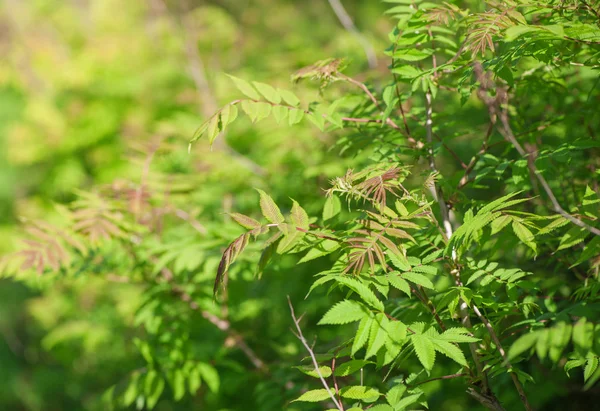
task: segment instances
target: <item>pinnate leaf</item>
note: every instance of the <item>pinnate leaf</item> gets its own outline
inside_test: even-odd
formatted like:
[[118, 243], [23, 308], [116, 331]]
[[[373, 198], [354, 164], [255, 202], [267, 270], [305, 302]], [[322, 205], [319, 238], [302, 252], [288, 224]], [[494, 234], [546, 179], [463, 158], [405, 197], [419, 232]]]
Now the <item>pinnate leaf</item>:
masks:
[[431, 341], [426, 335], [418, 334], [413, 334], [410, 338], [418, 358], [421, 363], [428, 373], [432, 369], [435, 361], [435, 346]]
[[233, 220], [241, 226], [247, 229], [253, 229], [261, 227], [261, 223], [257, 221], [252, 218], [239, 213], [230, 213], [229, 215], [231, 216]]
[[323, 317], [319, 322], [318, 325], [333, 324], [345, 324], [362, 320], [368, 312], [364, 306], [356, 301], [348, 300], [344, 300], [333, 306]]
[[306, 392], [299, 397], [291, 402], [318, 402], [326, 400], [331, 398], [330, 392], [325, 389], [317, 389], [311, 390]]
[[226, 75], [232, 79], [236, 87], [245, 95], [250, 98], [254, 100], [259, 100], [260, 96], [254, 87], [247, 81], [231, 75]]
[[285, 220], [279, 208], [270, 196], [263, 191], [264, 190], [257, 189], [260, 195], [260, 206], [263, 216], [270, 222], [274, 224], [282, 224]]

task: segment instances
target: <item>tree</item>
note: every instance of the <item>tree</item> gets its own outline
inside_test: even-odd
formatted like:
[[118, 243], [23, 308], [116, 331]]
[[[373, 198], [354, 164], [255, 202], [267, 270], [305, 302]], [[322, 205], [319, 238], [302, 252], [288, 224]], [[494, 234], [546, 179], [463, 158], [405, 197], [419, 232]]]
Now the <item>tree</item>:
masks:
[[[92, 275], [94, 270], [108, 280], [143, 283], [133, 322], [143, 330], [134, 342], [145, 363], [108, 391], [107, 399], [117, 406], [154, 407], [161, 397], [179, 400], [207, 386], [202, 402], [214, 407], [239, 407], [228, 393], [240, 390], [249, 397], [244, 381], [230, 367], [231, 346], [255, 372], [255, 407], [279, 409], [290, 399], [289, 408], [387, 411], [441, 406], [450, 403], [470, 409], [551, 409], [570, 377], [564, 400], [574, 404], [580, 391], [594, 390], [598, 378], [598, 281], [600, 247], [598, 169], [597, 69], [600, 52], [599, 5], [591, 2], [472, 2], [433, 3], [395, 0], [386, 14], [397, 20], [386, 53], [392, 61], [388, 71], [366, 83], [347, 73], [345, 60], [331, 57], [297, 71], [291, 78], [299, 84], [318, 83], [319, 96], [306, 104], [311, 85], [294, 90], [229, 75], [227, 82], [239, 90], [239, 95], [207, 116], [188, 146], [192, 154], [205, 135], [209, 145], [224, 144], [223, 135], [245, 118], [290, 130], [315, 128], [298, 140], [306, 145], [317, 133], [327, 141], [305, 150], [320, 161], [301, 176], [290, 171], [276, 189], [264, 186], [255, 193], [258, 205], [225, 206], [226, 216], [201, 225], [187, 211], [173, 206], [165, 194], [175, 191], [183, 205], [195, 198], [166, 184], [173, 172], [152, 183], [146, 170], [139, 186], [131, 189], [114, 185], [92, 195], [83, 193], [66, 211], [66, 225], [32, 224], [28, 229], [34, 239], [6, 261], [6, 271]], [[292, 341], [279, 335], [290, 325], [307, 357], [296, 368], [314, 380], [290, 373], [290, 363], [299, 359], [298, 351], [267, 350], [268, 341]], [[246, 336], [266, 307], [272, 308], [264, 334]], [[311, 175], [328, 176], [332, 168], [336, 173], [327, 186]], [[161, 144], [146, 154], [146, 165], [161, 152]], [[305, 293], [307, 317], [296, 315]], [[220, 330], [225, 336], [222, 347], [218, 337], [199, 337]], [[91, 338], [89, 329], [74, 331]], [[289, 303], [290, 317], [280, 309]], [[194, 181], [185, 173], [181, 184]]]

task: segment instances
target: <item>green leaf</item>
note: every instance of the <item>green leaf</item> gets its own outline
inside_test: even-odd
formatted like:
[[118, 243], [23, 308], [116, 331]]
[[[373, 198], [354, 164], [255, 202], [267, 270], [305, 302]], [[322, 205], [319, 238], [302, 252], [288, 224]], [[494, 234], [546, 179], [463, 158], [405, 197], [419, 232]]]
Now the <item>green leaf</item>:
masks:
[[297, 124], [302, 120], [305, 114], [304, 110], [298, 109], [293, 109], [289, 111], [289, 116], [288, 118], [290, 127], [291, 126]]
[[321, 113], [309, 113], [308, 112], [307, 117], [319, 130], [323, 132], [325, 129], [325, 120]]
[[231, 104], [224, 106], [220, 113], [221, 125], [222, 129], [226, 129], [224, 128], [229, 124], [230, 124], [237, 118], [238, 112], [236, 105]]
[[156, 405], [164, 389], [165, 385], [165, 380], [154, 370], [150, 370], [146, 376], [145, 383], [146, 404], [146, 408], [151, 409]]
[[587, 360], [584, 370], [584, 382], [587, 382], [589, 379], [594, 373], [598, 367], [598, 365], [599, 361], [597, 356], [593, 356]]
[[253, 104], [256, 106], [256, 117], [255, 121], [260, 121], [266, 118], [270, 115], [272, 108], [273, 107], [269, 104], [264, 102], [258, 102]]
[[253, 81], [252, 83], [254, 87], [270, 102], [278, 105], [281, 101], [281, 97], [275, 88], [267, 84]]
[[396, 405], [395, 410], [399, 411], [404, 409], [410, 405], [411, 405], [417, 401], [423, 393], [419, 392], [420, 393], [413, 394], [408, 396], [404, 398]]
[[383, 304], [370, 289], [366, 285], [354, 278], [349, 277], [345, 276], [336, 276], [335, 279], [338, 283], [342, 284], [349, 288], [353, 291], [357, 293], [361, 299], [369, 305], [381, 311], [385, 310]]
[[432, 282], [425, 275], [408, 271], [410, 272], [404, 272], [401, 277], [413, 283], [429, 289], [434, 289], [434, 286]]
[[450, 342], [460, 343], [469, 342], [467, 343], [475, 342], [479, 341], [479, 339], [471, 336], [469, 331], [465, 328], [460, 327], [448, 328], [443, 334], [438, 337], [438, 339]]
[[289, 109], [283, 106], [276, 105], [278, 106], [272, 106], [272, 113], [277, 123], [280, 124], [287, 116], [289, 112]]
[[387, 255], [393, 266], [402, 271], [409, 271], [411, 270], [411, 266], [406, 257], [402, 254], [392, 253], [388, 252]]
[[360, 350], [367, 342], [369, 338], [369, 334], [371, 329], [372, 323], [374, 321], [372, 316], [366, 316], [360, 322], [355, 336], [353, 342], [351, 350], [351, 355], [354, 356], [358, 350]]
[[530, 230], [524, 225], [516, 220], [513, 220], [512, 225], [513, 230], [519, 239], [525, 244], [529, 247], [537, 254], [537, 249], [536, 244], [534, 241], [534, 236]]
[[435, 346], [431, 341], [426, 335], [418, 334], [414, 334], [409, 336], [414, 348], [417, 356], [419, 360], [428, 373], [433, 367], [435, 360]]
[[348, 386], [340, 389], [340, 394], [343, 398], [347, 398], [351, 399], [360, 400], [370, 399], [374, 397], [378, 397], [380, 395], [379, 391], [375, 388], [364, 386]]
[[387, 327], [389, 322], [387, 318], [384, 313], [380, 313], [375, 316], [374, 322], [373, 320], [372, 324], [367, 347], [367, 351], [365, 355], [365, 360], [372, 356], [376, 355], [379, 350], [383, 346], [388, 335]]
[[249, 217], [242, 214], [236, 213], [230, 213], [229, 216], [237, 223], [241, 226], [247, 229], [253, 229], [258, 228], [262, 226], [261, 223]]
[[572, 339], [576, 350], [581, 356], [585, 357], [592, 348], [594, 340], [594, 324], [586, 321], [588, 320], [584, 316], [578, 321], [573, 328], [572, 335]]
[[512, 220], [512, 216], [508, 215], [504, 215], [495, 219], [491, 224], [491, 234], [493, 235], [499, 232], [507, 226]]
[[[314, 366], [295, 366], [297, 367], [292, 367], [299, 370], [303, 373], [314, 378], [319, 378], [319, 374], [316, 370]], [[319, 371], [322, 377], [327, 378], [328, 378], [332, 375], [332, 371], [330, 367], [328, 366], [320, 366]]]
[[270, 222], [274, 224], [282, 224], [285, 220], [279, 208], [270, 196], [266, 194], [263, 190], [257, 189], [259, 193], [260, 197], [260, 206], [263, 216]]
[[228, 77], [232, 79], [236, 87], [245, 95], [251, 99], [255, 100], [259, 100], [260, 96], [258, 92], [253, 88], [251, 84], [244, 80], [227, 74]]
[[216, 393], [219, 391], [220, 383], [220, 379], [216, 369], [210, 365], [205, 363], [198, 363], [197, 368], [202, 378], [206, 383], [208, 387], [211, 392]]
[[466, 359], [463, 353], [460, 348], [453, 344], [449, 342], [439, 339], [431, 339], [435, 347], [435, 350], [447, 356], [459, 364], [466, 367], [467, 363]]
[[393, 53], [392, 57], [395, 59], [407, 61], [412, 62], [420, 61], [425, 59], [429, 57], [434, 53], [434, 49], [421, 49], [421, 50], [414, 48], [403, 49], [397, 50]]
[[213, 146], [212, 145], [214, 141], [218, 135], [220, 131], [219, 124], [220, 126], [219, 116], [220, 115], [216, 114], [210, 120], [207, 127], [207, 134], [209, 141], [209, 145]]
[[407, 281], [402, 278], [401, 277], [398, 272], [392, 272], [388, 274], [388, 280], [390, 284], [391, 285], [395, 288], [405, 293], [409, 297], [411, 297], [411, 291], [410, 286]]
[[[483, 207], [478, 211], [478, 215], [480, 215], [499, 210], [508, 207], [511, 203], [508, 202], [508, 200], [517, 195], [523, 191], [517, 191], [504, 196], [489, 203]], [[515, 200], [519, 202], [528, 201], [528, 199], [521, 199], [519, 200]]]
[[365, 360], [352, 360], [336, 366], [334, 373], [335, 376], [342, 377], [348, 376], [370, 364], [374, 364], [373, 362]]
[[344, 300], [333, 306], [323, 317], [319, 322], [318, 325], [333, 324], [346, 324], [357, 321], [360, 321], [368, 312], [363, 305], [355, 301], [348, 300]]
[[294, 225], [305, 230], [309, 230], [309, 218], [305, 210], [293, 199], [293, 204], [290, 217]]
[[190, 394], [194, 395], [197, 392], [201, 385], [201, 378], [200, 371], [196, 368], [198, 367], [195, 367], [190, 370], [188, 377], [188, 382], [189, 390]]
[[291, 106], [297, 107], [300, 103], [300, 101], [296, 95], [292, 92], [287, 90], [279, 89], [278, 88], [278, 92], [285, 102]]
[[299, 261], [299, 263], [304, 263], [329, 254], [340, 248], [340, 243], [336, 241], [328, 239], [324, 239], [324, 240], [318, 243], [311, 248], [306, 255], [302, 257]]
[[394, 410], [390, 405], [386, 404], [379, 404], [367, 409], [370, 411], [394, 411]]
[[402, 384], [397, 384], [388, 391], [386, 395], [386, 399], [388, 403], [389, 404], [393, 407], [396, 408], [397, 404], [401, 401], [402, 397], [405, 393], [407, 388], [406, 385]]
[[186, 393], [185, 378], [181, 369], [175, 369], [173, 373], [172, 382], [171, 382], [173, 390], [173, 396], [175, 401], [179, 401]]
[[327, 400], [331, 398], [329, 391], [325, 389], [317, 389], [311, 390], [306, 392], [299, 397], [291, 402], [319, 402]]
[[513, 359], [522, 353], [528, 350], [533, 347], [536, 341], [539, 336], [537, 332], [530, 332], [523, 335], [516, 340], [511, 346], [508, 352], [508, 359], [509, 361]]
[[339, 198], [336, 195], [332, 194], [327, 196], [325, 204], [323, 210], [323, 220], [326, 221], [332, 218], [338, 214], [341, 210], [341, 203]]
[[560, 241], [559, 246], [557, 250], [558, 251], [572, 247], [584, 241], [586, 237], [591, 233], [584, 228], [581, 228], [577, 226], [574, 226], [567, 231], [563, 236]]
[[250, 119], [253, 123], [257, 121], [258, 115], [258, 107], [257, 103], [247, 100], [243, 100], [241, 103], [241, 107], [242, 109]]
[[549, 343], [550, 341], [549, 354], [549, 358], [554, 362], [558, 362], [560, 359], [563, 351], [571, 340], [572, 330], [572, 325], [564, 321], [560, 321], [550, 328]]

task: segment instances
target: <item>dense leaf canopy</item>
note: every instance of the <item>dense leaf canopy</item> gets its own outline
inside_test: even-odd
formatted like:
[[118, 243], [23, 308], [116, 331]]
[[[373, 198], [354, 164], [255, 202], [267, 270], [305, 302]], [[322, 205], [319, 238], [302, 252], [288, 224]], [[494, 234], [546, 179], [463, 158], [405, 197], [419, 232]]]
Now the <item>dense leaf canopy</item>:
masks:
[[265, 0], [5, 1], [0, 6], [3, 59], [0, 66], [0, 326], [1, 409], [30, 410], [80, 409], [235, 410], [337, 410], [342, 411], [587, 409], [600, 390], [600, 282], [600, 2], [595, 0], [489, 1], [463, 0], [305, 1]]

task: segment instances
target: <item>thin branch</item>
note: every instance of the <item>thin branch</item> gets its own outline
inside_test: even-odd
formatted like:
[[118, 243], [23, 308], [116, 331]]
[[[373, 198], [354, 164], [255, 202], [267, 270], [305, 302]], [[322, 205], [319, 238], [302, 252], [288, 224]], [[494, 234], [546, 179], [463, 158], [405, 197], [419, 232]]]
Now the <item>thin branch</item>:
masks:
[[287, 296], [289, 306], [291, 315], [295, 326], [298, 333], [294, 333], [301, 342], [305, 348], [308, 352], [311, 358], [317, 374], [323, 386], [328, 392], [331, 399], [336, 407], [340, 411], [344, 411], [344, 409], [340, 402], [337, 401], [333, 392], [329, 386], [327, 382], [320, 371], [318, 362], [314, 353], [314, 352], [303, 335], [299, 322], [300, 321], [295, 315], [294, 309], [289, 296]]
[[[508, 94], [505, 88], [496, 88], [496, 97], [491, 97], [487, 95], [487, 91], [495, 85], [483, 68], [481, 64], [477, 63], [474, 67], [474, 72], [480, 84], [478, 92], [478, 96], [488, 108], [489, 114], [493, 122], [496, 118], [500, 118], [500, 126], [499, 131], [505, 139], [512, 144], [520, 155], [527, 159], [527, 163], [531, 174], [536, 177], [552, 204], [553, 210], [574, 224], [596, 235], [600, 236], [600, 230], [588, 224], [576, 217], [565, 211], [558, 201], [545, 177], [540, 173], [530, 155], [521, 145], [517, 140], [510, 125], [507, 106], [508, 104]], [[532, 184], [536, 181], [532, 179]]]
[[440, 380], [444, 380], [458, 378], [466, 376], [470, 375], [469, 374], [461, 373], [457, 373], [455, 374], [447, 375], [439, 377], [433, 378], [423, 381], [420, 382], [411, 386], [411, 387], [415, 387], [434, 381]]
[[328, 0], [331, 7], [343, 27], [354, 36], [355, 36], [361, 45], [365, 53], [370, 68], [372, 69], [377, 67], [377, 60], [375, 52], [369, 41], [364, 37], [356, 27], [352, 19], [343, 6], [340, 0]]
[[530, 404], [516, 373], [511, 371], [512, 367], [511, 363], [509, 362], [504, 349], [499, 339], [489, 321], [480, 311], [477, 306], [473, 302], [472, 307], [475, 313], [486, 327], [500, 354], [503, 359], [507, 369], [508, 369], [514, 384], [519, 394], [519, 396], [525, 407], [526, 411], [532, 411]]
[[[432, 96], [430, 90], [426, 91], [426, 129], [427, 141], [429, 148], [429, 164], [430, 168], [433, 173], [438, 173], [435, 162], [432, 143], [433, 137], [432, 126]], [[440, 208], [442, 222], [447, 240], [452, 237], [453, 231], [449, 210], [445, 202], [440, 186], [434, 181], [433, 191]], [[484, 391], [488, 391], [487, 382], [487, 378], [480, 361], [479, 356], [476, 351], [476, 347], [475, 343], [469, 343], [469, 347], [476, 367], [477, 375], [482, 378], [484, 386]], [[467, 303], [462, 299], [459, 300], [459, 310], [462, 320], [462, 324], [467, 328], [472, 328]], [[462, 283], [460, 277], [460, 272], [456, 267], [451, 273], [454, 277], [457, 286], [461, 287]], [[452, 251], [452, 259], [455, 264], [457, 256], [455, 248]]]

